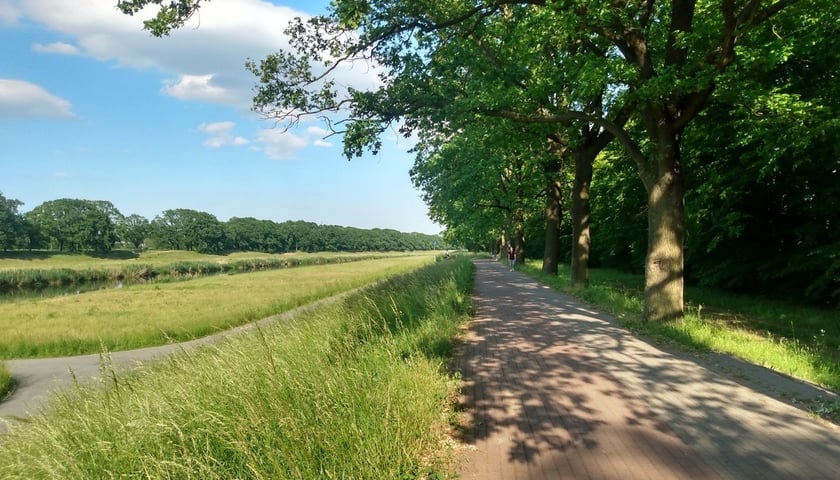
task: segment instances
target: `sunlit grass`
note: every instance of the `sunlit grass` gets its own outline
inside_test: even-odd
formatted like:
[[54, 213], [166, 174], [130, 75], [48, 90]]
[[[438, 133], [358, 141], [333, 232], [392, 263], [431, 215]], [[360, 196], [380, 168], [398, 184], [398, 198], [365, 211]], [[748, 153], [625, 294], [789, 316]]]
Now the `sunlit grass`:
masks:
[[11, 377], [10, 373], [3, 363], [0, 361], [0, 402], [7, 395], [13, 386], [13, 381]]
[[459, 385], [444, 367], [459, 324], [468, 318], [473, 264], [460, 259], [432, 265], [355, 293], [343, 301], [307, 311], [291, 321], [273, 324], [217, 345], [183, 353], [134, 374], [115, 374], [103, 363], [104, 384], [78, 387], [54, 399], [45, 411], [11, 430], [0, 449], [0, 479], [170, 478], [187, 479], [448, 479], [446, 430]]
[[172, 341], [191, 339], [258, 319], [419, 266], [432, 261], [431, 256], [395, 256], [386, 259], [303, 267], [233, 275], [215, 275], [185, 282], [142, 285], [36, 300], [19, 300], [0, 303], [0, 359], [70, 355], [98, 352], [102, 344], [112, 351], [162, 344]]
[[688, 349], [725, 353], [840, 392], [840, 319], [837, 312], [789, 304], [773, 300], [734, 295], [708, 289], [687, 288], [685, 293], [687, 314], [684, 319], [668, 322], [645, 322], [641, 320], [643, 308], [643, 276], [596, 269], [590, 272], [590, 287], [583, 289], [570, 289], [568, 268], [562, 268], [558, 277], [541, 274], [538, 262], [528, 262], [522, 271], [555, 288], [574, 295], [612, 314], [628, 329]]
[[427, 256], [433, 252], [320, 252], [314, 253], [298, 252], [278, 254], [270, 254], [259, 252], [234, 252], [223, 255], [204, 254], [180, 250], [155, 250], [135, 252], [117, 250], [101, 257], [82, 254], [73, 254], [49, 252], [7, 252], [0, 256], [0, 271], [18, 269], [54, 269], [58, 268], [81, 269], [104, 269], [119, 268], [128, 263], [146, 264], [157, 266], [183, 262], [209, 262], [226, 263], [240, 260], [266, 258], [299, 258], [304, 259], [310, 257], [363, 257], [372, 255], [383, 256], [403, 256], [410, 255]]

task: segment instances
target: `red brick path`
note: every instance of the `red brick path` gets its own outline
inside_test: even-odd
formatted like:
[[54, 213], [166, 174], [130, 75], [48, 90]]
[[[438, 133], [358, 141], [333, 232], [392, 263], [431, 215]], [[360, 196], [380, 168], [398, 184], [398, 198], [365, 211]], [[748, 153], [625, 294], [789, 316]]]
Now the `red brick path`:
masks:
[[683, 357], [660, 350], [620, 329], [610, 318], [569, 297], [557, 293], [496, 262], [479, 261], [474, 294], [476, 313], [460, 361], [464, 385], [463, 398], [467, 419], [460, 473], [465, 480], [524, 479], [831, 479], [840, 478], [840, 431], [794, 408], [755, 391]]

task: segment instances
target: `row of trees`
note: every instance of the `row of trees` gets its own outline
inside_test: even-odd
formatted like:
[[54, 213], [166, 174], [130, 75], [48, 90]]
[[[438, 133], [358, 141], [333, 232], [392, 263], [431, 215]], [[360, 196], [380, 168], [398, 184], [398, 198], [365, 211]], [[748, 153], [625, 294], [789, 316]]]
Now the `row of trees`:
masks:
[[[328, 14], [289, 25], [290, 48], [246, 65], [258, 77], [253, 109], [292, 127], [308, 114], [324, 118], [335, 133], [342, 133], [348, 158], [380, 147], [380, 135], [396, 123], [402, 132], [421, 137], [412, 178], [425, 194], [435, 220], [447, 226], [449, 238], [493, 248], [498, 239], [515, 244], [519, 258], [541, 245], [544, 271], [555, 274], [560, 258], [570, 258], [573, 284], [586, 286], [590, 261], [645, 271], [645, 318], [661, 321], [683, 315], [685, 280], [768, 293], [778, 290], [826, 304], [840, 301], [840, 238], [836, 232], [838, 189], [838, 39], [840, 35], [840, 3], [835, 0], [492, 0], [480, 3], [457, 0], [341, 0], [332, 3]], [[342, 87], [332, 76], [342, 65], [356, 61], [374, 62], [383, 72], [377, 89], [363, 91]], [[157, 36], [179, 26], [200, 7], [202, 0], [175, 0], [162, 8], [159, 16], [145, 24]], [[125, 13], [133, 13], [155, 0], [119, 1]]]
[[444, 248], [440, 237], [418, 233], [404, 233], [388, 229], [361, 229], [350, 227], [322, 225], [301, 221], [276, 222], [251, 218], [233, 218], [223, 223], [210, 213], [186, 209], [167, 210], [150, 221], [136, 214], [125, 216], [109, 202], [72, 199], [61, 199], [45, 202], [24, 214], [18, 212], [23, 203], [14, 199], [7, 199], [0, 192], [0, 250], [30, 249], [52, 249], [69, 252], [107, 253], [117, 245], [137, 249], [145, 248], [186, 250], [204, 253], [221, 253], [231, 251], [256, 251], [270, 253], [332, 251], [402, 251]]

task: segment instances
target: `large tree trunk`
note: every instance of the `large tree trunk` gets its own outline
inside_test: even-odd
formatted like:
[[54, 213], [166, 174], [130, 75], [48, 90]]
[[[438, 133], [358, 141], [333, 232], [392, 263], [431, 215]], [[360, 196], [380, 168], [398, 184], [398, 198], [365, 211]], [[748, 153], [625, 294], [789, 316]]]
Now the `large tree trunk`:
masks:
[[560, 245], [561, 209], [561, 196], [560, 179], [548, 181], [545, 213], [546, 219], [544, 252], [543, 257], [542, 272], [547, 274], [556, 276], [558, 272]]
[[545, 236], [542, 272], [547, 274], [556, 276], [558, 272], [560, 249], [560, 230], [562, 222], [562, 180], [561, 176], [562, 160], [555, 162], [550, 162], [546, 164], [545, 170], [547, 182], [546, 187], [545, 225]]
[[648, 245], [645, 266], [644, 319], [652, 321], [663, 321], [681, 317], [684, 313], [684, 296], [685, 184], [680, 161], [680, 134], [669, 130], [663, 122], [655, 122], [659, 124], [655, 133], [658, 155], [648, 174], [648, 178], [645, 182], [648, 194]]
[[515, 243], [514, 247], [515, 251], [516, 263], [520, 265], [524, 263], [525, 257], [525, 229], [524, 214], [520, 208], [515, 212], [514, 235]]
[[580, 149], [574, 152], [575, 174], [573, 185], [571, 211], [572, 233], [571, 260], [571, 283], [573, 287], [588, 287], [588, 264], [591, 243], [590, 234], [590, 188], [593, 172], [594, 153], [588, 149]]

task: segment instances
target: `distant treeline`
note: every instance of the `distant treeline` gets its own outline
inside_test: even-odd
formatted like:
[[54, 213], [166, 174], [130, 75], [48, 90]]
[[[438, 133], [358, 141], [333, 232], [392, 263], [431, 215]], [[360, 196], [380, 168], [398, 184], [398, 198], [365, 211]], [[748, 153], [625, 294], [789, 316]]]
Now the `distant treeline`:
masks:
[[0, 247], [1, 251], [47, 249], [60, 251], [101, 254], [118, 247], [138, 249], [173, 249], [215, 254], [233, 251], [253, 251], [269, 253], [336, 251], [357, 252], [426, 250], [446, 247], [439, 236], [417, 233], [405, 233], [389, 229], [366, 229], [318, 224], [302, 221], [277, 222], [252, 218], [232, 218], [224, 223], [209, 213], [186, 209], [167, 210], [151, 220], [135, 214], [124, 216], [111, 202], [74, 199], [60, 199], [45, 202], [24, 214], [17, 212], [23, 202], [13, 199], [6, 199], [0, 192]]

